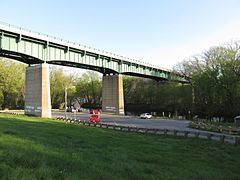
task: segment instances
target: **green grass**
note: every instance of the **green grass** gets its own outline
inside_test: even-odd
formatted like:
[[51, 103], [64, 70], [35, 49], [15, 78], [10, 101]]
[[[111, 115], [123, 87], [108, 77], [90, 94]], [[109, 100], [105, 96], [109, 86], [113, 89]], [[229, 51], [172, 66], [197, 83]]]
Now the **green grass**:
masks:
[[160, 135], [148, 135], [103, 129], [73, 124], [66, 124], [60, 121], [30, 117], [6, 115], [0, 114], [0, 179], [105, 179], [189, 179], [240, 179], [240, 146], [236, 146], [231, 144], [221, 144], [217, 142], [191, 138], [175, 137]]

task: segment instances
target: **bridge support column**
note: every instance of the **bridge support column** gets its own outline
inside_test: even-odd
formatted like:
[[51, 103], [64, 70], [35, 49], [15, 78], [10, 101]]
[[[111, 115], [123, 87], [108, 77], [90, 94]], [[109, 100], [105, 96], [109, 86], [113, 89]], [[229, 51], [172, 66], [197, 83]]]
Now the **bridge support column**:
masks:
[[102, 84], [103, 82], [102, 93], [102, 111], [105, 112], [109, 112], [113, 113], [120, 114], [124, 115], [124, 103], [123, 84], [123, 79], [122, 75], [104, 75], [103, 77]]
[[51, 118], [51, 106], [50, 91], [49, 70], [49, 65], [44, 63], [39, 65], [31, 66], [26, 68], [25, 83], [25, 114], [27, 115], [31, 115], [49, 118]]

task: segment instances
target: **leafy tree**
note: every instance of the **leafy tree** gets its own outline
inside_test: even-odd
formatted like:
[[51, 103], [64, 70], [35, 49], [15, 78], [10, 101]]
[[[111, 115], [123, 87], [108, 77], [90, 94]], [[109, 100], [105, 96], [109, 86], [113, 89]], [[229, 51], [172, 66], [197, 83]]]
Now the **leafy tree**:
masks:
[[98, 107], [99, 107], [101, 103], [102, 91], [102, 82], [99, 75], [96, 72], [92, 71], [87, 71], [86, 73], [82, 74], [82, 76], [77, 79], [76, 82], [76, 92], [75, 96], [80, 104], [87, 104], [87, 106]]
[[23, 108], [24, 104], [23, 100], [24, 98], [24, 93], [25, 65], [9, 60], [2, 58], [0, 58], [0, 105], [2, 109], [7, 108]]
[[154, 80], [132, 77], [124, 77], [124, 92], [126, 111], [144, 112], [143, 111], [157, 112], [162, 115], [162, 112], [168, 112], [172, 114], [178, 115], [178, 113], [182, 114], [186, 114], [191, 106], [191, 90], [189, 86], [183, 85], [178, 83], [170, 82], [158, 82]]
[[211, 48], [200, 56], [192, 58], [188, 61], [184, 61], [177, 66], [177, 71], [185, 75], [188, 70], [188, 74], [191, 78], [191, 84], [194, 91], [194, 105], [195, 113], [205, 118], [206, 117], [210, 119], [215, 116], [221, 116], [232, 120], [234, 116], [240, 114], [239, 104], [240, 100], [240, 90], [239, 86], [240, 78], [239, 74], [240, 70], [240, 59], [236, 59], [236, 53], [239, 48], [239, 43], [235, 43], [234, 45], [231, 45]]
[[75, 88], [73, 88], [74, 86], [77, 75], [64, 73], [63, 69], [61, 68], [52, 67], [51, 69], [50, 76], [51, 97], [52, 105], [53, 108], [63, 108], [63, 107], [65, 100], [65, 89], [66, 89], [68, 96], [68, 104], [72, 105], [71, 104], [72, 101], [75, 97]]

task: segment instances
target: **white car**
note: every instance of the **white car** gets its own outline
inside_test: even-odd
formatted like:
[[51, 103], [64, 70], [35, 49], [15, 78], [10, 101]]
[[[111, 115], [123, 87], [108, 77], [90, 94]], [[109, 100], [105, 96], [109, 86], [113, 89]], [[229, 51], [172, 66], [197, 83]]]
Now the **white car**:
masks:
[[143, 119], [151, 119], [152, 117], [153, 116], [149, 113], [144, 113], [140, 115], [140, 118]]

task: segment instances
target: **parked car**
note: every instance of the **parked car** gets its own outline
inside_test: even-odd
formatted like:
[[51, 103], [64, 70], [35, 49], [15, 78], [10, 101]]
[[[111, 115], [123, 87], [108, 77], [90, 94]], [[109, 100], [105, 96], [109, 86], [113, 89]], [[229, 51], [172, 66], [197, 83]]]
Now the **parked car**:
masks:
[[67, 108], [67, 112], [74, 112], [72, 113], [77, 112], [77, 110], [73, 108]]
[[78, 107], [77, 112], [83, 112], [83, 108], [79, 108]]
[[140, 118], [143, 119], [151, 119], [152, 117], [153, 116], [149, 113], [144, 113], [140, 115]]

